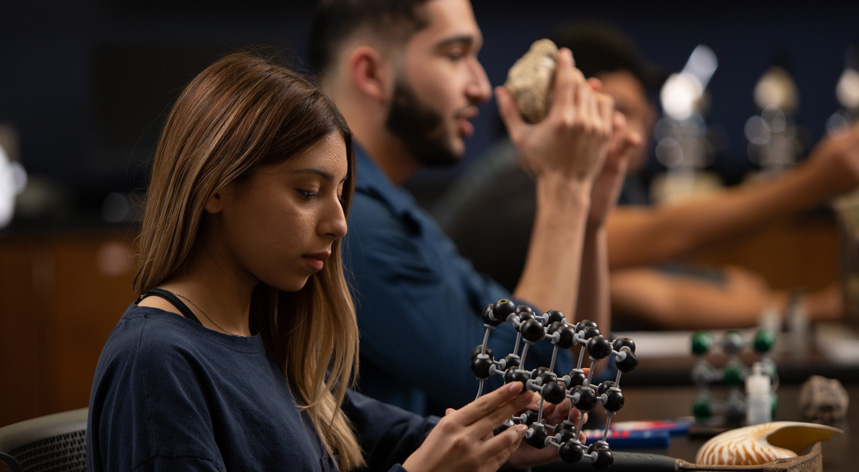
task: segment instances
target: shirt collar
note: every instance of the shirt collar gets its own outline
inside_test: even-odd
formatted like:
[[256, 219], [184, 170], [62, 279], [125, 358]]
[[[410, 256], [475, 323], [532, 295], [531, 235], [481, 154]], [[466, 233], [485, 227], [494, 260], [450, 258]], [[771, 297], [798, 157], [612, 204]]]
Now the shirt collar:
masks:
[[390, 207], [394, 213], [400, 216], [412, 216], [413, 211], [417, 204], [411, 194], [406, 190], [393, 184], [388, 177], [359, 144], [355, 143], [354, 147], [356, 166], [356, 191], [370, 195], [383, 201]]

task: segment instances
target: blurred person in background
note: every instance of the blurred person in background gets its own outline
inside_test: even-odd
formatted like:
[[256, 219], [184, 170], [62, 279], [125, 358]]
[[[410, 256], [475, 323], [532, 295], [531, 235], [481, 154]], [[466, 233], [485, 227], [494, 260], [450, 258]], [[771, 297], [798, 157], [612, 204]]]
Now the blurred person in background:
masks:
[[[854, 125], [845, 135], [824, 138], [804, 161], [779, 179], [740, 186], [688, 202], [652, 207], [639, 173], [646, 161], [650, 146], [641, 146], [631, 159], [618, 206], [610, 215], [607, 222], [611, 302], [614, 329], [669, 329], [736, 328], [757, 326], [765, 309], [772, 308], [783, 313], [791, 299], [789, 292], [770, 289], [762, 276], [739, 267], [699, 268], [672, 261], [745, 233], [785, 216], [810, 209], [859, 186], [859, 125]], [[515, 286], [526, 255], [534, 211], [534, 183], [515, 148], [505, 138], [492, 146], [476, 163], [462, 174], [436, 206], [434, 213], [465, 256], [478, 268], [508, 287]], [[628, 37], [613, 25], [592, 21], [584, 21], [565, 25], [550, 37], [560, 46], [572, 49], [577, 66], [586, 76], [600, 79], [603, 92], [614, 97], [617, 110], [625, 114], [627, 125], [649, 140], [658, 115], [654, 97], [666, 75], [643, 59]], [[822, 290], [802, 294], [799, 300], [811, 320], [837, 320], [843, 313], [841, 289], [835, 285]], [[501, 232], [504, 238], [492, 237]]]

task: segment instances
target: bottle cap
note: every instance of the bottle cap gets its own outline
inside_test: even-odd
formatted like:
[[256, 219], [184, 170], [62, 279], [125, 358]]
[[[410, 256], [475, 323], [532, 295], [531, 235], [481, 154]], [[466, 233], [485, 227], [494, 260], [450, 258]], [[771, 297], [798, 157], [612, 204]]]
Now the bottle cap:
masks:
[[756, 395], [769, 394], [771, 389], [770, 381], [770, 377], [764, 374], [762, 364], [758, 362], [753, 363], [752, 373], [746, 377], [746, 393], [749, 395]]

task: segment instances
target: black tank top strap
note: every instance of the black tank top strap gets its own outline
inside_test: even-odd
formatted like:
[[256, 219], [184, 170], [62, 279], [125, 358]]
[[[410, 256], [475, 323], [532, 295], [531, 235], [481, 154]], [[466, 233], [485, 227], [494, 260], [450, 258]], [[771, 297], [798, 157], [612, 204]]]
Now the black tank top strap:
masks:
[[184, 316], [202, 325], [202, 324], [189, 307], [170, 291], [158, 288], [154, 288], [145, 292], [140, 298], [140, 300], [151, 295], [158, 296], [166, 300], [176, 307]]

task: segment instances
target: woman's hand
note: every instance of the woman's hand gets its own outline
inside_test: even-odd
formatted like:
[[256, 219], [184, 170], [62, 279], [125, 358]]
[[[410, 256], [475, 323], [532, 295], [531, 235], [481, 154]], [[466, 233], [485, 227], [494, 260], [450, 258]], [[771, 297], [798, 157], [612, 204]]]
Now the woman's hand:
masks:
[[518, 447], [527, 429], [526, 425], [515, 425], [496, 435], [493, 433], [504, 421], [525, 408], [534, 401], [535, 394], [531, 392], [520, 393], [523, 383], [513, 382], [484, 395], [458, 410], [449, 410], [418, 449], [402, 465], [410, 472], [437, 471], [495, 471], [508, 460]]
[[[559, 459], [559, 449], [552, 444], [538, 450], [523, 440], [505, 465], [513, 468], [522, 469], [548, 463]], [[543, 410], [542, 423], [548, 425], [558, 425], [568, 420], [574, 425], [578, 424], [579, 418], [582, 414], [579, 410], [571, 409], [571, 399], [568, 398], [556, 405], [543, 401]], [[527, 409], [539, 412], [540, 404], [540, 398], [536, 394], [534, 399]], [[579, 440], [583, 445], [586, 441], [584, 433], [579, 431]], [[582, 423], [588, 421], [585, 413]], [[586, 376], [589, 369], [584, 369]]]
[[[420, 447], [402, 464], [409, 472], [438, 471], [494, 471], [503, 466], [522, 468], [549, 463], [559, 458], [558, 448], [550, 445], [539, 450], [522, 441], [528, 425], [516, 424], [495, 436], [494, 431], [507, 419], [528, 410], [539, 411], [541, 400], [539, 395], [531, 391], [520, 393], [522, 386], [521, 382], [513, 382], [479, 398], [458, 410], [448, 409], [446, 414]], [[543, 401], [543, 424], [556, 425], [568, 420], [577, 425], [581, 414], [577, 409], [570, 409], [570, 401], [568, 397], [556, 405]], [[584, 434], [580, 432], [579, 441], [585, 442]]]

